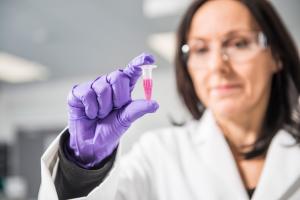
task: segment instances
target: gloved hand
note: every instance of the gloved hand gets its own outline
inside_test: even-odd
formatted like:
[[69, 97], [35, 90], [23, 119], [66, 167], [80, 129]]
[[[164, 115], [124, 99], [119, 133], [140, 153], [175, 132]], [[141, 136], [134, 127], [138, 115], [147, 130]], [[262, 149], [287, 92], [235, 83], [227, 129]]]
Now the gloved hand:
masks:
[[73, 158], [77, 164], [84, 168], [92, 168], [112, 153], [118, 144], [120, 138], [135, 120], [147, 113], [154, 113], [159, 107], [155, 101], [139, 100], [131, 100], [131, 93], [136, 83], [142, 72], [141, 65], [154, 63], [154, 59], [152, 55], [143, 53], [131, 61], [125, 69], [115, 71], [107, 75], [101, 76], [95, 80], [90, 82], [74, 86], [68, 97], [68, 101], [69, 119], [68, 123], [70, 136], [68, 148], [71, 153]]

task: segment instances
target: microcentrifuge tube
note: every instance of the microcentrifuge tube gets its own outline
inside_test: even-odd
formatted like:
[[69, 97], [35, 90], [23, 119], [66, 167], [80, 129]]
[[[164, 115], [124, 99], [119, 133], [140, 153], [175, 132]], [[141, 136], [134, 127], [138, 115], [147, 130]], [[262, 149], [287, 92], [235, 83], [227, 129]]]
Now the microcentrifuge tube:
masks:
[[153, 83], [152, 78], [152, 69], [156, 68], [158, 66], [154, 65], [143, 65], [142, 67], [141, 65], [143, 77], [143, 84], [144, 92], [146, 100], [151, 100], [152, 92]]

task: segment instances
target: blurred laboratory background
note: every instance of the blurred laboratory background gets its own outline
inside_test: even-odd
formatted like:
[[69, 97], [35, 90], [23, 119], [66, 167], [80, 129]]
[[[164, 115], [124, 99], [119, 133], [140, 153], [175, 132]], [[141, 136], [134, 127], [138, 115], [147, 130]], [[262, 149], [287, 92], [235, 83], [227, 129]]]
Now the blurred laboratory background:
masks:
[[[187, 5], [193, 0], [129, 0], [125, 1], [107, 0], [0, 0], [0, 199], [36, 199], [40, 182], [40, 157], [45, 149], [67, 124], [67, 113], [66, 104], [67, 94], [74, 84], [83, 82], [125, 66], [133, 58], [143, 52], [152, 53], [156, 58], [158, 67], [154, 72], [154, 91], [153, 98], [159, 102], [160, 108], [156, 114], [148, 115], [137, 121], [129, 130], [124, 139], [124, 153], [128, 151], [136, 140], [147, 131], [171, 125], [170, 121], [182, 122], [190, 117], [187, 113], [176, 93], [173, 65], [173, 60], [175, 41], [175, 32], [181, 16]], [[300, 0], [294, 0], [284, 1], [280, 0], [272, 0], [299, 46], [300, 42], [300, 28], [299, 24], [300, 14]], [[139, 81], [134, 91], [133, 98], [144, 98], [142, 85]]]

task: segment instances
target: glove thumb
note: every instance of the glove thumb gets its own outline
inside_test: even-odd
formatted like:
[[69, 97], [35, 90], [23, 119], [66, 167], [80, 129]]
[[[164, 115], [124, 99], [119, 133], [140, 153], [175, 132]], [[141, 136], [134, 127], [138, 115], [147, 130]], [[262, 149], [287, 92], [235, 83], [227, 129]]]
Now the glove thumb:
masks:
[[159, 107], [158, 103], [156, 101], [150, 100], [152, 101], [144, 100], [135, 100], [126, 105], [120, 113], [120, 120], [123, 126], [130, 126], [131, 122], [132, 123], [139, 118], [148, 113], [154, 113]]

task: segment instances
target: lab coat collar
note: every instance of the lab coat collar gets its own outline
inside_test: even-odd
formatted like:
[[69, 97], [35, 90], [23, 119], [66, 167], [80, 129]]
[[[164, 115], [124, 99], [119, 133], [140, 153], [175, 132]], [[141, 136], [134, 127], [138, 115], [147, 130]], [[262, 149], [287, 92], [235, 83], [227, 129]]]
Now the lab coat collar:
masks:
[[[300, 150], [299, 146], [287, 147], [295, 142], [294, 138], [285, 130], [281, 130], [276, 133], [273, 139], [268, 150], [266, 160], [258, 184], [254, 193], [252, 199], [256, 200], [267, 199], [278, 199], [288, 197], [293, 192], [291, 188], [293, 184], [300, 180]], [[249, 199], [248, 195], [241, 178], [236, 163], [229, 146], [222, 132], [215, 121], [211, 110], [206, 110], [197, 126], [196, 130], [193, 131], [193, 140], [199, 148], [199, 151], [201, 158], [208, 168], [214, 170], [215, 174], [221, 178], [225, 187], [231, 191], [232, 196], [225, 198], [228, 199]], [[215, 191], [219, 193], [223, 191]]]
[[299, 187], [300, 175], [300, 150], [299, 145], [290, 146], [295, 143], [295, 139], [285, 130], [280, 130], [275, 136], [272, 141], [268, 150], [264, 168], [258, 184], [257, 186], [257, 190], [254, 194], [253, 199], [290, 199], [291, 195], [299, 188], [295, 188], [298, 183], [298, 187]]

